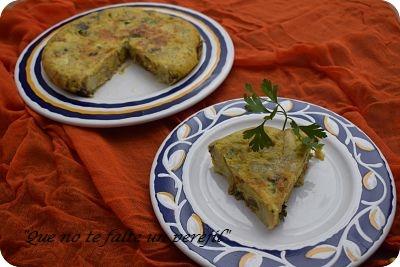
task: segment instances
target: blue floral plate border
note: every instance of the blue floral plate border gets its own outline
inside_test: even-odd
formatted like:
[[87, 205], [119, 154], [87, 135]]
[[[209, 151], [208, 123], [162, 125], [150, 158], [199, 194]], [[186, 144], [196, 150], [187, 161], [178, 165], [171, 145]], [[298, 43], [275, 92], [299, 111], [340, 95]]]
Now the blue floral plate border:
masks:
[[197, 262], [206, 266], [357, 266], [368, 258], [381, 244], [389, 231], [394, 217], [396, 201], [395, 189], [393, 177], [387, 162], [379, 149], [366, 134], [348, 120], [333, 112], [316, 105], [292, 99], [279, 98], [281, 103], [292, 117], [306, 121], [319, 123], [333, 136], [343, 144], [355, 161], [360, 175], [362, 190], [356, 211], [345, 225], [330, 237], [319, 241], [314, 244], [305, 244], [301, 248], [293, 249], [262, 249], [233, 241], [226, 237], [213, 244], [205, 244], [198, 239], [182, 241], [177, 241], [176, 236], [189, 234], [196, 232], [208, 235], [214, 234], [218, 230], [213, 228], [196, 213], [185, 193], [183, 177], [183, 169], [186, 163], [187, 156], [193, 146], [202, 136], [206, 135], [214, 128], [227, 121], [239, 118], [246, 119], [249, 114], [244, 108], [244, 101], [239, 99], [227, 101], [214, 105], [202, 110], [185, 120], [172, 131], [162, 144], [156, 155], [151, 171], [150, 186], [150, 194], [155, 213], [162, 227], [167, 234], [181, 250]]

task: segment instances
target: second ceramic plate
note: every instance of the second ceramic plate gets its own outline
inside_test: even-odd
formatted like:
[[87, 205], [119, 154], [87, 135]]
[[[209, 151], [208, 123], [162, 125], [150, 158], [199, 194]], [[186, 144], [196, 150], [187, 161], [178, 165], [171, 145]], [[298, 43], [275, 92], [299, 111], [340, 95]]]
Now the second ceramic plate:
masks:
[[[115, 127], [143, 123], [169, 116], [195, 104], [211, 93], [221, 84], [228, 74], [233, 64], [234, 50], [232, 42], [228, 34], [216, 21], [196, 11], [177, 6], [157, 3], [128, 3], [95, 9], [75, 16], [57, 24], [36, 38], [21, 54], [15, 69], [15, 80], [20, 94], [26, 103], [34, 110], [44, 116], [64, 123], [89, 127]], [[123, 72], [114, 75], [112, 79], [98, 89], [93, 98], [85, 98], [68, 93], [51, 83], [42, 68], [41, 56], [46, 43], [57, 30], [64, 25], [85, 15], [114, 7], [132, 7], [166, 13], [186, 20], [195, 25], [201, 35], [203, 42], [202, 56], [198, 65], [189, 75], [175, 85], [169, 87], [158, 82], [153, 75], [137, 65], [128, 64]]]
[[[379, 246], [387, 234], [393, 221], [395, 206], [395, 194], [393, 178], [389, 166], [381, 153], [368, 136], [346, 119], [328, 110], [312, 104], [290, 99], [279, 99], [283, 107], [300, 125], [315, 122], [323, 126], [328, 131], [328, 138], [324, 139], [325, 161], [312, 159], [306, 173], [304, 186], [295, 189], [288, 203], [287, 217], [275, 230], [268, 230], [244, 204], [228, 194], [228, 185], [225, 178], [213, 172], [208, 146], [212, 141], [239, 130], [258, 125], [264, 115], [246, 113], [243, 100], [234, 100], [217, 104], [199, 112], [186, 120], [174, 130], [170, 134], [161, 146], [154, 161], [151, 176], [150, 188], [153, 207], [161, 225], [177, 246], [195, 260], [204, 265], [229, 266], [338, 266], [357, 265], [369, 257]], [[282, 127], [283, 117], [277, 117], [268, 125], [278, 127]], [[224, 232], [218, 243], [203, 239]], [[178, 239], [187, 235], [198, 235], [192, 239]]]

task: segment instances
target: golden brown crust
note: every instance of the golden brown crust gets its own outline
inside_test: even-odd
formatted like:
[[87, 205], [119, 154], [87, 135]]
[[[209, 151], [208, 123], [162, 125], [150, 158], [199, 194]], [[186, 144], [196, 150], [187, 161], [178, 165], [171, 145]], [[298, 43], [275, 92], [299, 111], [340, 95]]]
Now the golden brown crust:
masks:
[[303, 178], [309, 158], [309, 152], [296, 138], [290, 129], [283, 131], [269, 127], [265, 127], [268, 134], [274, 142], [274, 146], [255, 152], [249, 148], [248, 140], [243, 139], [243, 131], [237, 132], [215, 141], [209, 147], [210, 152], [215, 171], [223, 175], [227, 178], [229, 185], [229, 194], [234, 195], [236, 199], [244, 200], [246, 204], [260, 219], [268, 228], [272, 228], [279, 224], [283, 207], [289, 198], [295, 185], [299, 185], [303, 183]]
[[155, 74], [160, 81], [169, 84], [173, 84], [184, 77], [198, 64], [201, 39], [197, 29], [187, 21], [170, 15], [132, 7], [120, 7], [97, 12], [83, 17], [64, 26], [50, 39], [45, 48], [42, 57], [44, 69], [50, 80], [57, 86], [76, 94], [91, 96], [95, 90], [113, 76], [113, 75], [127, 58], [131, 57], [145, 68]]

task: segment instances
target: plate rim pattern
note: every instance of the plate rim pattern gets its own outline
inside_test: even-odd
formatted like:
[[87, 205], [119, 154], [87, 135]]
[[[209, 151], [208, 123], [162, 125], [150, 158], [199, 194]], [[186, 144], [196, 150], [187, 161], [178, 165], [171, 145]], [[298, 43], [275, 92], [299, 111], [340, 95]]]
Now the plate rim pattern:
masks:
[[[302, 101], [286, 98], [278, 98], [281, 103], [285, 102], [290, 115], [311, 121], [315, 120], [319, 116], [323, 126], [331, 134], [336, 136], [341, 143], [345, 145], [357, 163], [358, 168], [366, 168], [367, 172], [362, 175], [362, 191], [366, 194], [380, 184], [383, 188], [382, 196], [377, 201], [368, 201], [364, 198], [369, 195], [362, 195], [357, 211], [346, 225], [331, 237], [316, 244], [307, 244], [302, 248], [282, 251], [260, 250], [256, 248], [243, 246], [227, 239], [222, 239], [223, 246], [205, 246], [201, 248], [197, 242], [174, 242], [181, 250], [194, 260], [203, 265], [217, 265], [220, 260], [225, 257], [240, 257], [240, 266], [251, 261], [259, 266], [267, 260], [271, 260], [277, 264], [288, 266], [294, 266], [298, 264], [313, 264], [310, 266], [356, 266], [366, 260], [381, 244], [388, 233], [393, 222], [396, 208], [396, 194], [393, 177], [390, 167], [382, 153], [369, 137], [357, 126], [345, 118], [323, 107]], [[209, 120], [206, 128], [209, 129], [220, 123], [233, 117], [248, 115], [242, 99], [234, 99], [215, 104], [199, 111], [186, 119], [175, 128], [165, 139], [157, 152], [152, 166], [150, 178], [150, 195], [154, 211], [163, 229], [172, 240], [175, 233], [184, 234], [191, 233], [189, 229], [194, 227], [199, 231], [214, 231], [190, 208], [192, 215], [182, 220], [181, 212], [185, 205], [189, 204], [183, 191], [182, 173], [178, 171], [184, 166], [185, 156], [197, 139], [196, 135], [201, 135], [205, 132], [202, 126], [202, 120]], [[372, 244], [366, 249], [360, 249], [359, 244], [355, 242], [353, 233], [349, 238], [349, 231], [355, 231], [364, 242]], [[378, 163], [363, 162], [363, 154], [375, 151]], [[290, 262], [293, 251], [303, 253], [305, 262]], [[378, 232], [376, 240], [372, 240], [366, 233], [363, 227], [369, 227], [367, 232], [371, 233], [370, 227]], [[306, 106], [302, 110], [292, 111], [295, 105]], [[389, 205], [385, 215], [380, 208], [384, 204]], [[191, 124], [200, 127], [191, 134]], [[382, 177], [378, 170], [382, 167], [387, 176]], [[166, 179], [173, 181], [173, 186], [164, 182], [159, 182]], [[307, 111], [311, 106], [316, 118]], [[340, 240], [335, 245], [334, 236], [338, 236]], [[339, 131], [342, 136], [346, 140], [339, 140]], [[170, 189], [174, 187], [172, 191], [159, 189]], [[204, 247], [210, 251], [204, 252]]]
[[[44, 116], [57, 121], [68, 124], [87, 127], [115, 127], [131, 125], [143, 123], [159, 119], [176, 113], [197, 103], [213, 92], [225, 79], [229, 73], [233, 65], [234, 51], [233, 43], [229, 35], [223, 27], [213, 19], [197, 11], [184, 7], [168, 4], [152, 2], [138, 2], [134, 3], [124, 3], [105, 6], [89, 10], [75, 15], [60, 22], [46, 30], [27, 45], [19, 57], [14, 72], [14, 76], [18, 91], [21, 96], [27, 105], [35, 111]], [[61, 100], [55, 99], [60, 103], [61, 107], [55, 106], [51, 103], [51, 99], [47, 99], [48, 93], [43, 94], [43, 90], [33, 91], [32, 88], [36, 87], [33, 83], [30, 72], [26, 73], [26, 68], [30, 65], [27, 58], [33, 55], [33, 50], [39, 47], [44, 39], [48, 38], [50, 34], [67, 23], [88, 14], [102, 10], [126, 6], [163, 9], [167, 12], [179, 12], [183, 16], [187, 16], [204, 24], [204, 27], [213, 27], [208, 31], [216, 36], [218, 42], [221, 58], [217, 58], [214, 67], [208, 77], [203, 77], [199, 84], [194, 84], [204, 72], [199, 72], [199, 70], [191, 75], [200, 75], [188, 82], [193, 76], [183, 80], [186, 85], [181, 88], [175, 90], [174, 86], [164, 93], [168, 94], [173, 91], [171, 99], [167, 100], [168, 96], [157, 98], [151, 102], [143, 104], [148, 106], [133, 108], [136, 106], [129, 106], [112, 108], [98, 107], [83, 107], [84, 113], [71, 107], [72, 111], [68, 110], [68, 105], [64, 105]], [[205, 52], [212, 53], [211, 49], [216, 49], [213, 43], [210, 41], [210, 48]], [[42, 71], [37, 66], [32, 72], [36, 75], [35, 71]], [[132, 109], [132, 113], [125, 110], [120, 109]], [[201, 33], [205, 28], [200, 28]], [[190, 90], [185, 88], [194, 87]], [[208, 61], [203, 63], [208, 65]], [[176, 87], [180, 86], [179, 82]], [[32, 77], [36, 80], [36, 76]], [[143, 99], [145, 103], [146, 98]]]

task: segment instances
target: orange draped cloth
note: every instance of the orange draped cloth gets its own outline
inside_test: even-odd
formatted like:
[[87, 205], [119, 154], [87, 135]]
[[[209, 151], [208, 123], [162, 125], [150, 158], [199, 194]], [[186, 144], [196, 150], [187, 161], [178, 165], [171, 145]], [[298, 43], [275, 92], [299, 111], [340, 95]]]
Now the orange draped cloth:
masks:
[[[373, 0], [308, 0], [288, 1], [282, 0], [260, 1], [234, 0], [171, 1], [175, 4], [195, 9], [213, 18], [223, 25], [233, 39], [236, 51], [233, 69], [223, 84], [209, 97], [189, 109], [159, 121], [136, 126], [111, 129], [87, 129], [61, 124], [38, 115], [26, 106], [17, 92], [13, 72], [18, 57], [25, 46], [48, 27], [79, 12], [106, 5], [129, 1], [105, 0], [19, 0], [4, 11], [0, 20], [0, 249], [5, 258], [14, 265], [21, 266], [190, 266], [196, 265], [165, 237], [155, 242], [147, 242], [146, 237], [134, 242], [113, 242], [100, 247], [98, 243], [80, 241], [75, 243], [55, 242], [33, 245], [26, 242], [28, 233], [35, 230], [42, 234], [79, 233], [83, 236], [89, 232], [106, 234], [115, 228], [122, 233], [128, 229], [145, 237], [149, 234], [163, 233], [153, 211], [149, 195], [149, 178], [151, 165], [158, 147], [176, 125], [190, 115], [204, 107], [229, 99], [242, 97], [244, 82], [257, 84], [265, 77], [280, 85], [280, 95], [314, 103], [330, 109], [352, 121], [368, 134], [380, 148], [390, 164], [398, 189], [400, 185], [400, 24], [395, 9], [383, 1]], [[398, 253], [400, 246], [400, 214], [398, 210], [391, 231], [381, 247], [364, 266], [382, 266]]]

